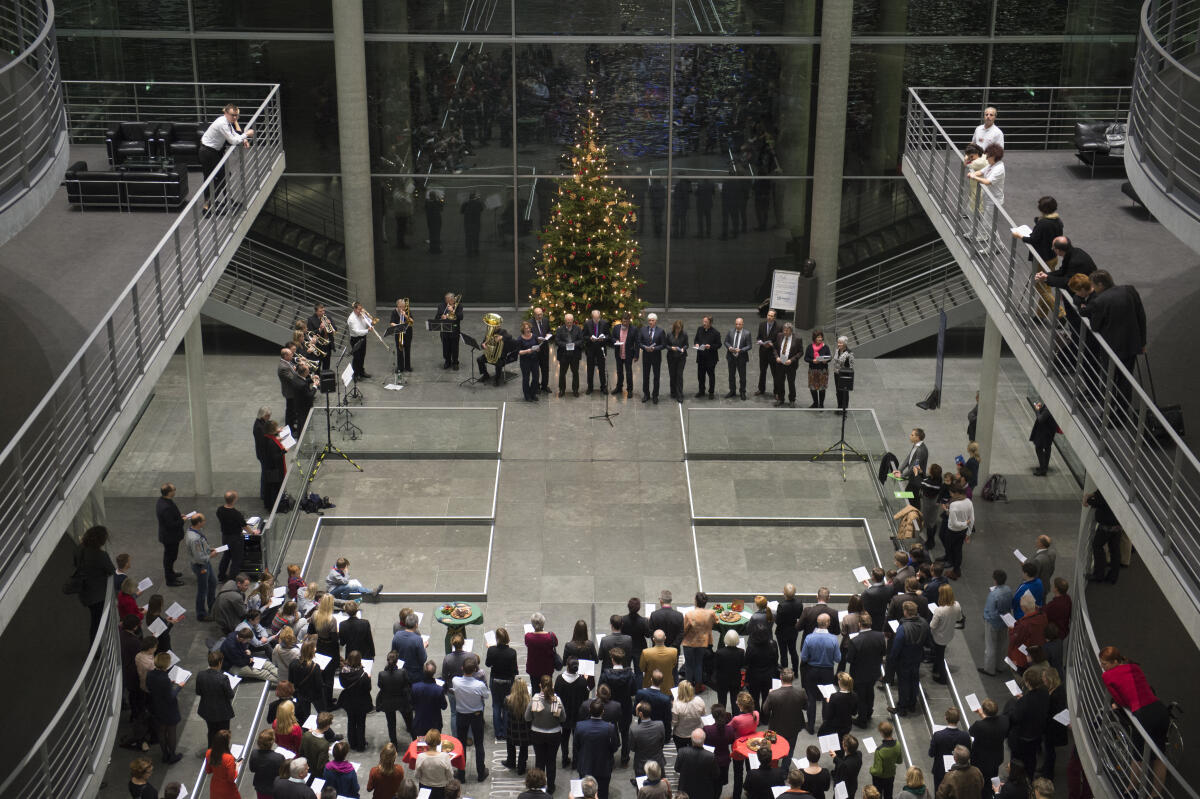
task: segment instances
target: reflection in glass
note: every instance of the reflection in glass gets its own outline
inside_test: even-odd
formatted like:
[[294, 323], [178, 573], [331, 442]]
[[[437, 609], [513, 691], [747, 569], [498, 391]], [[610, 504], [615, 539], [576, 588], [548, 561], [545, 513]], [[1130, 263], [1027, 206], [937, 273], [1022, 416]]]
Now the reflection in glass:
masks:
[[400, 2], [396, 0], [364, 0], [364, 29], [370, 33], [474, 33], [507, 34], [511, 32], [511, 0], [440, 0], [436, 2]]
[[560, 0], [516, 0], [516, 34], [586, 34], [661, 35], [670, 33], [670, 2], [646, 2], [642, 0], [590, 0], [564, 3]]
[[[273, 31], [332, 31], [332, 4], [321, 2], [295, 2], [291, 0], [256, 0], [252, 3], [241, 0], [191, 0], [196, 30]], [[169, 0], [183, 4], [181, 0]]]
[[675, 0], [675, 34], [683, 36], [695, 34], [706, 35], [752, 34], [759, 35], [811, 35], [815, 30], [815, 0], [758, 0], [752, 4], [735, 0]]

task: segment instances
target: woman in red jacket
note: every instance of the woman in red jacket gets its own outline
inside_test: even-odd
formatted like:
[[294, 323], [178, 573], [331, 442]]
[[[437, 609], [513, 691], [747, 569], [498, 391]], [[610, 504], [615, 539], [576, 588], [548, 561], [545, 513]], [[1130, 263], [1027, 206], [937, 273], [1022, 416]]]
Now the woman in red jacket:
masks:
[[552, 681], [556, 666], [556, 652], [558, 645], [558, 640], [555, 633], [544, 631], [545, 617], [540, 613], [533, 613], [529, 622], [534, 631], [525, 633], [525, 643], [527, 650], [527, 658], [526, 671], [530, 678], [530, 683], [535, 686], [540, 685], [541, 676], [550, 676]]
[[[1100, 650], [1098, 657], [1103, 672], [1102, 679], [1113, 699], [1112, 708], [1121, 707], [1129, 711], [1150, 737], [1160, 754], [1164, 749], [1170, 720], [1167, 709], [1151, 689], [1141, 668], [1124, 657], [1116, 647], [1109, 646]], [[1158, 785], [1163, 785], [1166, 777], [1166, 764], [1160, 757], [1155, 757], [1152, 767], [1155, 773]], [[1135, 732], [1134, 741], [1139, 761], [1142, 744], [1141, 735]], [[1140, 771], [1140, 763], [1135, 763], [1135, 773]]]
[[237, 778], [237, 760], [230, 751], [230, 731], [221, 729], [212, 735], [211, 747], [206, 753], [205, 773], [210, 775], [210, 799], [242, 799], [236, 784]]
[[144, 620], [144, 614], [137, 602], [137, 582], [132, 578], [126, 578], [122, 583], [117, 597], [118, 613], [118, 619], [123, 619], [128, 615], [134, 615], [140, 620]]

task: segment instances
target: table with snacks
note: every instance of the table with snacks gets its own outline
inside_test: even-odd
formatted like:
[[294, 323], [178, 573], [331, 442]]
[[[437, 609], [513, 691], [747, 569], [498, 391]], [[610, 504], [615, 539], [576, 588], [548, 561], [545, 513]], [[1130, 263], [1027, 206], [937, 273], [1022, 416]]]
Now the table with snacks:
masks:
[[718, 618], [713, 631], [717, 648], [724, 646], [724, 636], [727, 631], [733, 630], [742, 636], [750, 618], [750, 613], [744, 610], [740, 603], [716, 603], [710, 606]]
[[773, 760], [778, 761], [785, 759], [790, 755], [790, 746], [786, 740], [772, 731], [756, 732], [737, 738], [732, 746], [731, 757], [736, 760], [745, 760], [751, 758], [757, 758], [757, 752], [769, 739], [773, 739], [770, 744]]
[[[442, 732], [441, 737], [441, 745], [442, 751], [451, 753], [451, 762], [454, 769], [460, 771], [464, 770], [466, 765], [464, 748], [460, 740]], [[410, 769], [415, 768], [417, 756], [421, 751], [425, 751], [424, 740], [423, 736], [412, 741], [404, 753], [402, 760]]]
[[467, 625], [482, 625], [484, 620], [482, 610], [478, 607], [465, 602], [458, 601], [444, 603], [437, 608], [434, 613], [434, 619], [446, 627], [445, 644], [445, 652], [451, 652], [451, 640], [455, 634], [462, 633], [465, 639], [469, 637], [465, 630]]

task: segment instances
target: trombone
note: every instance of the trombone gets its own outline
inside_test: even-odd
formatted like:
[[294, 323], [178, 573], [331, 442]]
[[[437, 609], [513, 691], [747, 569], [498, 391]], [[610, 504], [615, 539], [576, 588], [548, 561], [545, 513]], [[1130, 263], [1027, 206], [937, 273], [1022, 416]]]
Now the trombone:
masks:
[[367, 312], [366, 315], [370, 320], [368, 327], [389, 353], [393, 352], [392, 351], [378, 331], [376, 330], [375, 325], [379, 322], [379, 318]]

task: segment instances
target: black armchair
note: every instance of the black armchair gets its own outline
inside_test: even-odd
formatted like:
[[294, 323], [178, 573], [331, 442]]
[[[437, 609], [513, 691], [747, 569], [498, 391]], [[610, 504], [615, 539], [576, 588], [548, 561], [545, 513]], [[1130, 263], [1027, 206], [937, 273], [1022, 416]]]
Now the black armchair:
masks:
[[120, 122], [109, 129], [106, 135], [106, 145], [109, 162], [114, 166], [122, 164], [128, 156], [147, 156], [152, 154], [153, 144], [155, 136], [155, 127], [152, 123], [134, 122]]
[[172, 158], [177, 166], [200, 166], [199, 154], [200, 142], [206, 127], [203, 123], [190, 123], [177, 122], [173, 123], [162, 123], [156, 130], [158, 156]]
[[1093, 170], [1098, 166], [1114, 166], [1123, 164], [1123, 154], [1126, 132], [1126, 124], [1103, 121], [1077, 122], [1075, 128], [1074, 141], [1076, 148], [1076, 158]]

